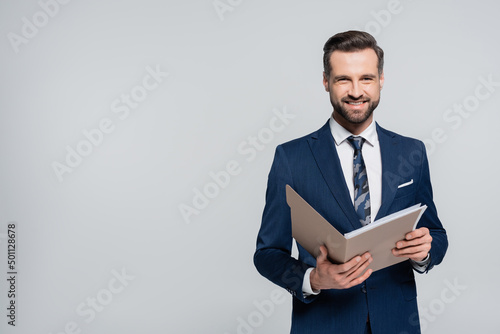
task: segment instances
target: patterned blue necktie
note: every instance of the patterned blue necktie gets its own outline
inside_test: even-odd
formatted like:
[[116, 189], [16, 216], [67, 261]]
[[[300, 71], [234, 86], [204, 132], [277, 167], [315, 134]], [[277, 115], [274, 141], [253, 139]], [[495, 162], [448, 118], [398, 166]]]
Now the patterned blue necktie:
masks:
[[370, 197], [369, 190], [367, 173], [361, 150], [365, 140], [364, 138], [351, 136], [346, 138], [354, 149], [353, 164], [354, 195], [354, 207], [362, 225], [365, 226], [371, 222]]

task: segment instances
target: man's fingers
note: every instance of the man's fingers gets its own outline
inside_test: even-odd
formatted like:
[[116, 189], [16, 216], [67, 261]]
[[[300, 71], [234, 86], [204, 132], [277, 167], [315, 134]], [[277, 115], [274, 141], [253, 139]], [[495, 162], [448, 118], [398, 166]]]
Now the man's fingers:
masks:
[[410, 240], [421, 237], [427, 234], [429, 234], [429, 230], [427, 228], [423, 227], [422, 227], [406, 234], [405, 237], [406, 240]]
[[352, 274], [352, 272], [356, 271], [359, 267], [363, 265], [369, 261], [371, 262], [371, 254], [367, 252], [367, 253], [362, 254], [361, 256], [357, 256], [345, 263], [339, 266], [340, 272], [346, 273], [348, 275]]
[[394, 248], [392, 251], [393, 255], [397, 257], [406, 257], [414, 260], [419, 261], [423, 260], [427, 255], [431, 248], [429, 243], [428, 245], [424, 245], [412, 247], [408, 247], [403, 249], [398, 249]]
[[327, 248], [323, 246], [320, 246], [320, 253], [317, 257], [317, 266], [311, 273], [310, 279], [311, 285], [315, 290], [330, 289], [345, 289], [361, 283], [371, 275], [372, 270], [365, 270], [372, 261], [372, 257], [368, 252], [354, 258], [343, 264], [334, 264], [329, 261], [327, 257]]
[[409, 240], [402, 240], [397, 242], [396, 244], [396, 248], [400, 249], [408, 247], [416, 246], [425, 244], [429, 243], [429, 245], [432, 241], [432, 238], [429, 234], [428, 236], [424, 236], [417, 238]]
[[[371, 269], [366, 270], [363, 274], [363, 272], [366, 268], [366, 266], [363, 266], [363, 267], [359, 273], [355, 277], [353, 274], [352, 278], [353, 279], [347, 278], [351, 280], [349, 282], [345, 287], [346, 289], [358, 285], [362, 283], [372, 274], [373, 270]], [[369, 263], [365, 264], [368, 265], [368, 264]]]
[[394, 248], [393, 250], [393, 254], [397, 256], [405, 256], [411, 254], [415, 254], [423, 252], [425, 252], [425, 253], [429, 252], [431, 248], [430, 245], [420, 245], [422, 246], [408, 247], [401, 249]]
[[359, 276], [363, 273], [373, 260], [370, 255], [368, 258], [364, 257], [362, 257], [364, 261], [360, 262], [357, 266], [351, 269], [349, 273], [347, 273], [347, 278], [351, 280]]
[[423, 251], [422, 249], [415, 247], [407, 247], [409, 248], [399, 249], [393, 249], [393, 254], [396, 256], [402, 256], [409, 257], [409, 255], [416, 254]]
[[350, 287], [361, 284], [362, 283], [371, 275], [373, 271], [372, 269], [369, 269], [365, 271], [364, 274], [351, 281]]
[[428, 228], [422, 227], [406, 234], [405, 240], [401, 240], [396, 243], [396, 247], [392, 251], [393, 255], [399, 257], [406, 257], [417, 261], [422, 259], [426, 257], [430, 250], [432, 246], [432, 237], [429, 232]]
[[396, 243], [396, 248], [401, 249], [408, 247], [423, 245], [427, 244], [431, 244], [432, 240], [432, 237], [429, 233], [428, 235], [424, 235], [420, 237], [409, 240], [401, 240]]

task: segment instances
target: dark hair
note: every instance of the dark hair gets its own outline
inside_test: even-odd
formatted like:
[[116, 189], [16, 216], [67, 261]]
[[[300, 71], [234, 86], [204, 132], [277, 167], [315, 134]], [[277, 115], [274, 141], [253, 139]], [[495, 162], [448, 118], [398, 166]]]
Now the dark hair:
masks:
[[351, 52], [363, 50], [369, 48], [374, 50], [378, 59], [378, 69], [379, 75], [383, 73], [384, 55], [384, 51], [378, 46], [374, 37], [370, 34], [366, 32], [352, 30], [344, 32], [338, 33], [328, 39], [323, 48], [324, 54], [323, 56], [324, 72], [329, 79], [332, 68], [330, 61], [331, 56], [334, 51]]

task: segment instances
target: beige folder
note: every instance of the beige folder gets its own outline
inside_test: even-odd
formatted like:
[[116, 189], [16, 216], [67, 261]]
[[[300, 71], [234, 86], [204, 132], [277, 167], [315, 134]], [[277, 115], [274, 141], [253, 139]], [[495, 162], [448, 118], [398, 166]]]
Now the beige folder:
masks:
[[319, 247], [324, 244], [328, 250], [328, 256], [333, 263], [345, 263], [354, 257], [368, 251], [372, 254], [373, 261], [368, 267], [375, 271], [406, 260], [407, 258], [394, 256], [391, 250], [395, 248], [396, 242], [403, 239], [408, 232], [414, 230], [421, 216], [427, 207], [418, 204], [385, 217], [347, 234], [343, 235], [325, 219], [294, 190], [286, 184], [286, 194], [287, 202], [291, 209], [292, 229], [292, 234], [296, 241], [312, 255], [316, 257], [320, 254]]

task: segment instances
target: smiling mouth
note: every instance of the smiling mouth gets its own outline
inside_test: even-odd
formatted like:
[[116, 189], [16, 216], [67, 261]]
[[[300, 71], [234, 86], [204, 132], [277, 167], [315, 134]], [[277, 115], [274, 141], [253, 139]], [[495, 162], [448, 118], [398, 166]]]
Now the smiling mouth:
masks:
[[357, 106], [362, 104], [366, 102], [367, 101], [360, 101], [356, 102], [350, 101], [345, 101], [346, 103], [350, 105]]

